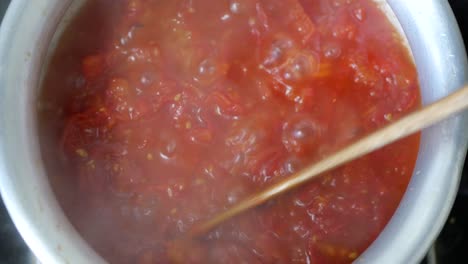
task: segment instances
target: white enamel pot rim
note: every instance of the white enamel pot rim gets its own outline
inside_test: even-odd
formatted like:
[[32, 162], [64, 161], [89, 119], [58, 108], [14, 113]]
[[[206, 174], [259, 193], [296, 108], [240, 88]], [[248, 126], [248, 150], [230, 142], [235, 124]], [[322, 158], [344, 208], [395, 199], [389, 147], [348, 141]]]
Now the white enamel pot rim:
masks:
[[[3, 21], [0, 32], [0, 191], [13, 221], [29, 246], [42, 263], [100, 263], [105, 262], [80, 237], [63, 214], [50, 188], [39, 151], [35, 114], [35, 100], [46, 53], [52, 36], [65, 12], [73, 0], [13, 0]], [[466, 112], [423, 131], [417, 165], [408, 189], [395, 215], [380, 236], [356, 262], [361, 263], [417, 263], [424, 255], [443, 226], [454, 200], [465, 156], [468, 139], [468, 116]], [[465, 51], [456, 22], [447, 2], [443, 0], [388, 0], [387, 2], [397, 17], [409, 42], [419, 73], [424, 104], [429, 103], [450, 93], [467, 81], [468, 69]]]

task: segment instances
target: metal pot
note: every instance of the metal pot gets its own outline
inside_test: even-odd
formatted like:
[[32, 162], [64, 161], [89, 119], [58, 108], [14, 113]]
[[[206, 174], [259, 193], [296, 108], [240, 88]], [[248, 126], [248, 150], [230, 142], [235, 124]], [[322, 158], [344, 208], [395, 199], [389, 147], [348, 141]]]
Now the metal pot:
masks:
[[[46, 55], [53, 47], [53, 34], [61, 30], [83, 0], [13, 0], [1, 27], [0, 36], [0, 189], [5, 203], [19, 231], [35, 254], [43, 263], [105, 263], [81, 238], [64, 215], [50, 187], [39, 150], [36, 122], [36, 98], [42, 71], [46, 66]], [[464, 113], [423, 131], [417, 165], [407, 191], [396, 213], [379, 237], [356, 262], [361, 263], [417, 263], [424, 255], [443, 226], [455, 197], [468, 141], [468, 113]], [[395, 17], [406, 36], [418, 68], [424, 104], [429, 103], [452, 92], [467, 81], [468, 69], [466, 55], [455, 19], [447, 2], [443, 0], [389, 0], [380, 2], [389, 15]]]

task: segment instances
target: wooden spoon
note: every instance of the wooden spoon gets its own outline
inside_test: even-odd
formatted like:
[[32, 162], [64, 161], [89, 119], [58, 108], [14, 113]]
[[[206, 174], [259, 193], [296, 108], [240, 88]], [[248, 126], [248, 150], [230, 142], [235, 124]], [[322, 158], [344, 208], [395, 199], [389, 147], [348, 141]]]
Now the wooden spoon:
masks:
[[456, 92], [434, 103], [420, 109], [368, 135], [354, 143], [337, 151], [326, 158], [316, 163], [311, 165], [279, 182], [272, 185], [259, 192], [254, 194], [238, 203], [231, 208], [219, 214], [208, 220], [195, 225], [188, 233], [188, 238], [194, 238], [203, 235], [221, 223], [231, 218], [297, 187], [313, 179], [322, 173], [337, 167], [380, 148], [397, 140], [401, 139], [438, 122], [456, 113], [468, 108], [468, 85]]

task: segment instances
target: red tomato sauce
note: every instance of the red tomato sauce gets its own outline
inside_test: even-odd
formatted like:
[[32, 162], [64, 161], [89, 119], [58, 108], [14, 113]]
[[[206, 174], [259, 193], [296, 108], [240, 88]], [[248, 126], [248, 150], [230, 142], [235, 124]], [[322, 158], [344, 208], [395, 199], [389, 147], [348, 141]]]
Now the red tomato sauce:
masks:
[[[174, 261], [168, 252], [170, 242], [184, 235], [195, 223], [205, 220], [258, 190], [292, 173], [421, 105], [416, 70], [408, 51], [398, 33], [372, 0], [95, 0], [88, 2], [68, 27], [60, 41], [46, 73], [39, 105], [42, 149], [54, 189], [64, 210], [80, 234], [110, 263], [170, 263]], [[305, 186], [225, 223], [186, 249], [184, 263], [348, 263], [358, 257], [376, 238], [396, 210], [412, 174], [418, 150], [419, 136], [415, 135], [323, 175]]]

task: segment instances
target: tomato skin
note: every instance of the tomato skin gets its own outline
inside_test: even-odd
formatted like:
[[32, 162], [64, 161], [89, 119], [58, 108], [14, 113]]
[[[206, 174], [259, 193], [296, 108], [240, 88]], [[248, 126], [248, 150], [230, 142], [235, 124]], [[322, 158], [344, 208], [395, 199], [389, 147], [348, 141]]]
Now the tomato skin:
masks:
[[51, 182], [70, 220], [83, 237], [111, 263], [351, 263], [370, 245], [390, 219], [406, 189], [417, 156], [419, 135], [412, 136], [322, 175], [314, 181], [223, 224], [199, 240], [178, 242], [194, 225], [232, 206], [246, 197], [299, 171], [310, 164], [420, 106], [417, 72], [408, 52], [379, 8], [371, 0], [157, 0], [91, 0], [64, 34], [45, 78], [40, 124], [48, 132], [43, 145], [58, 157], [51, 163], [59, 166]]

